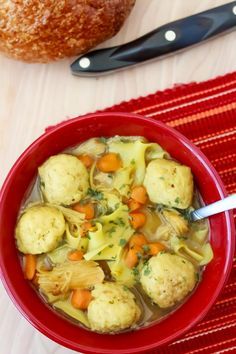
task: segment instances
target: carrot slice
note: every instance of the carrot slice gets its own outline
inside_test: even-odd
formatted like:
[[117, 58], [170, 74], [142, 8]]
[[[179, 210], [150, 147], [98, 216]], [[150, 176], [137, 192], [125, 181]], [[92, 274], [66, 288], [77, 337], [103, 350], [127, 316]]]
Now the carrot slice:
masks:
[[129, 247], [131, 248], [135, 246], [139, 246], [141, 247], [149, 242], [147, 241], [146, 237], [142, 234], [139, 234], [137, 233], [135, 234], [130, 238], [129, 243]]
[[139, 260], [139, 255], [142, 255], [142, 248], [139, 246], [134, 246], [134, 247], [129, 249], [125, 257], [124, 261], [128, 268], [132, 268], [136, 266], [138, 264]]
[[90, 291], [86, 289], [74, 289], [72, 293], [71, 302], [72, 306], [78, 309], [85, 310], [89, 307], [88, 306], [92, 299], [92, 296]]
[[31, 254], [26, 254], [24, 258], [25, 263], [24, 266], [24, 274], [26, 279], [31, 280], [33, 279], [36, 271], [36, 256]]
[[138, 209], [142, 207], [142, 204], [132, 199], [129, 199], [127, 204], [128, 204], [129, 209], [132, 211], [138, 210]]
[[158, 242], [154, 243], [150, 243], [148, 244], [149, 248], [148, 253], [149, 255], [154, 256], [158, 254], [160, 252], [164, 250], [165, 250], [165, 246], [162, 244]]
[[94, 161], [94, 160], [91, 156], [87, 155], [81, 155], [77, 157], [79, 158], [78, 159], [83, 163], [86, 168], [90, 168], [92, 165]]
[[118, 171], [117, 170], [122, 167], [122, 163], [120, 158], [118, 154], [114, 153], [110, 153], [103, 155], [97, 162], [97, 168], [101, 171], [106, 173]]
[[94, 205], [91, 203], [83, 204], [77, 203], [71, 208], [76, 211], [85, 214], [85, 219], [89, 220], [94, 218], [95, 211], [94, 210]]
[[145, 224], [146, 220], [146, 215], [144, 213], [138, 212], [133, 212], [129, 213], [129, 214], [131, 218], [130, 222], [131, 226], [135, 229], [137, 229], [141, 227]]
[[80, 232], [81, 237], [85, 237], [88, 231], [93, 229], [93, 228], [92, 224], [88, 221], [86, 222], [84, 222], [81, 226], [81, 234]]
[[84, 255], [82, 251], [78, 250], [74, 251], [73, 251], [69, 253], [68, 252], [67, 258], [72, 261], [77, 261], [82, 260], [82, 259]]
[[144, 186], [137, 186], [133, 188], [131, 194], [131, 198], [137, 202], [141, 204], [146, 204], [146, 203], [148, 199], [147, 192]]

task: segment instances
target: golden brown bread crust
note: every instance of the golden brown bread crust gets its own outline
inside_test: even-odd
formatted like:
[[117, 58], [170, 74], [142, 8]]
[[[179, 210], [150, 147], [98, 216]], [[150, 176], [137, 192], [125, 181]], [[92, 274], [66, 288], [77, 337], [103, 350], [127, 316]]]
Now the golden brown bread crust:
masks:
[[83, 53], [105, 40], [116, 34], [133, 7], [135, 0], [44, 0], [40, 1], [36, 0], [0, 0], [0, 50], [9, 56], [18, 59], [30, 62], [46, 62]]

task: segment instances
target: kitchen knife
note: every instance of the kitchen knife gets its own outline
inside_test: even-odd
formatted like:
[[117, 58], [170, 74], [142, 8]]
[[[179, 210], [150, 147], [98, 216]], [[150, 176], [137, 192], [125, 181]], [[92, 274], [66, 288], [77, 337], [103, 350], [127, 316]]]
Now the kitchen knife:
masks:
[[72, 63], [71, 68], [73, 74], [80, 76], [97, 76], [106, 74], [132, 66], [156, 58], [161, 58], [169, 54], [179, 51], [216, 36], [235, 29], [236, 25], [236, 0], [224, 5], [178, 20], [162, 26], [133, 41], [123, 45], [115, 46], [110, 48], [92, 51], [82, 56]]

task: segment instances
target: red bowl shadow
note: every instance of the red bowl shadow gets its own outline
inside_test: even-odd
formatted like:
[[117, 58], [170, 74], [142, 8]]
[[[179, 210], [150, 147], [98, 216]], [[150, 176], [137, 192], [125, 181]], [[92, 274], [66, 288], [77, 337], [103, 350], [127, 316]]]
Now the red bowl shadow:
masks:
[[195, 181], [206, 204], [213, 202], [226, 196], [224, 187], [214, 168], [200, 150], [179, 133], [160, 122], [132, 114], [116, 113], [103, 113], [84, 116], [62, 123], [44, 134], [25, 150], [14, 165], [8, 175], [2, 188], [0, 196], [0, 261], [1, 277], [7, 291], [13, 302], [29, 322], [41, 332], [53, 340], [69, 348], [86, 353], [120, 354], [145, 353], [171, 341], [183, 334], [204, 317], [214, 303], [226, 281], [232, 265], [234, 245], [234, 231], [232, 212], [226, 212], [210, 217], [211, 242], [214, 253], [214, 259], [205, 269], [202, 280], [197, 289], [185, 304], [167, 318], [160, 323], [137, 331], [115, 335], [101, 335], [87, 331], [65, 320], [47, 307], [40, 299], [24, 278], [21, 270], [14, 239], [14, 230], [20, 206], [30, 185], [37, 174], [37, 168], [50, 156], [58, 153], [89, 138], [99, 136], [130, 135], [141, 135], [152, 141], [157, 142], [175, 158], [184, 164], [190, 166], [195, 177]]

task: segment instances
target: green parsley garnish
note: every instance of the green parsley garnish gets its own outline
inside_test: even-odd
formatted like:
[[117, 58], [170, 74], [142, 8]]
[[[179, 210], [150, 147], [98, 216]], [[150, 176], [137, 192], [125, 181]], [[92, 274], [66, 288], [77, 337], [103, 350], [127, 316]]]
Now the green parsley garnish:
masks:
[[132, 272], [135, 277], [139, 275], [139, 270], [136, 268], [138, 267], [134, 267], [132, 270]]
[[178, 238], [182, 240], [187, 240], [189, 238], [185, 236], [179, 236]]
[[40, 181], [40, 186], [43, 188], [45, 188], [45, 182], [44, 181]]
[[175, 200], [175, 203], [178, 204], [180, 203], [180, 198], [178, 196]]
[[120, 239], [119, 244], [121, 247], [125, 246], [126, 244], [126, 239]]
[[164, 180], [166, 179], [162, 176], [160, 177], [159, 178], [159, 179]]
[[135, 165], [135, 159], [132, 159], [130, 162], [131, 165]]
[[142, 247], [144, 251], [145, 252], [149, 252], [150, 250], [150, 246], [148, 245], [143, 245]]
[[118, 218], [115, 220], [110, 220], [109, 223], [112, 224], [119, 226], [125, 226], [126, 225], [124, 221], [120, 216], [119, 218]]
[[101, 137], [97, 140], [99, 140], [99, 142], [106, 144], [107, 142], [107, 138], [105, 137]]
[[120, 140], [120, 142], [124, 143], [128, 143], [131, 141], [129, 139], [125, 137], [121, 137]]
[[147, 265], [149, 264], [145, 265], [144, 274], [146, 276], [150, 274], [151, 270], [149, 266]]
[[108, 229], [108, 233], [111, 238], [112, 234], [112, 233], [116, 232], [116, 228], [114, 225], [109, 231]]
[[120, 203], [116, 203], [114, 206], [115, 210], [116, 209], [120, 206]]
[[139, 252], [137, 252], [138, 261], [139, 260], [143, 259], [142, 258], [142, 254]]
[[160, 212], [163, 210], [164, 206], [163, 204], [158, 204], [157, 207], [157, 211]]
[[95, 199], [98, 200], [102, 200], [104, 197], [102, 192], [95, 190], [94, 190], [90, 188], [89, 188], [87, 193], [90, 197]]
[[124, 221], [120, 216], [117, 220], [117, 225], [124, 226], [125, 226], [125, 222]]
[[179, 212], [184, 219], [189, 222], [191, 221], [190, 218], [190, 212], [195, 209], [192, 209], [191, 207], [186, 209], [173, 208], [175, 209]]

